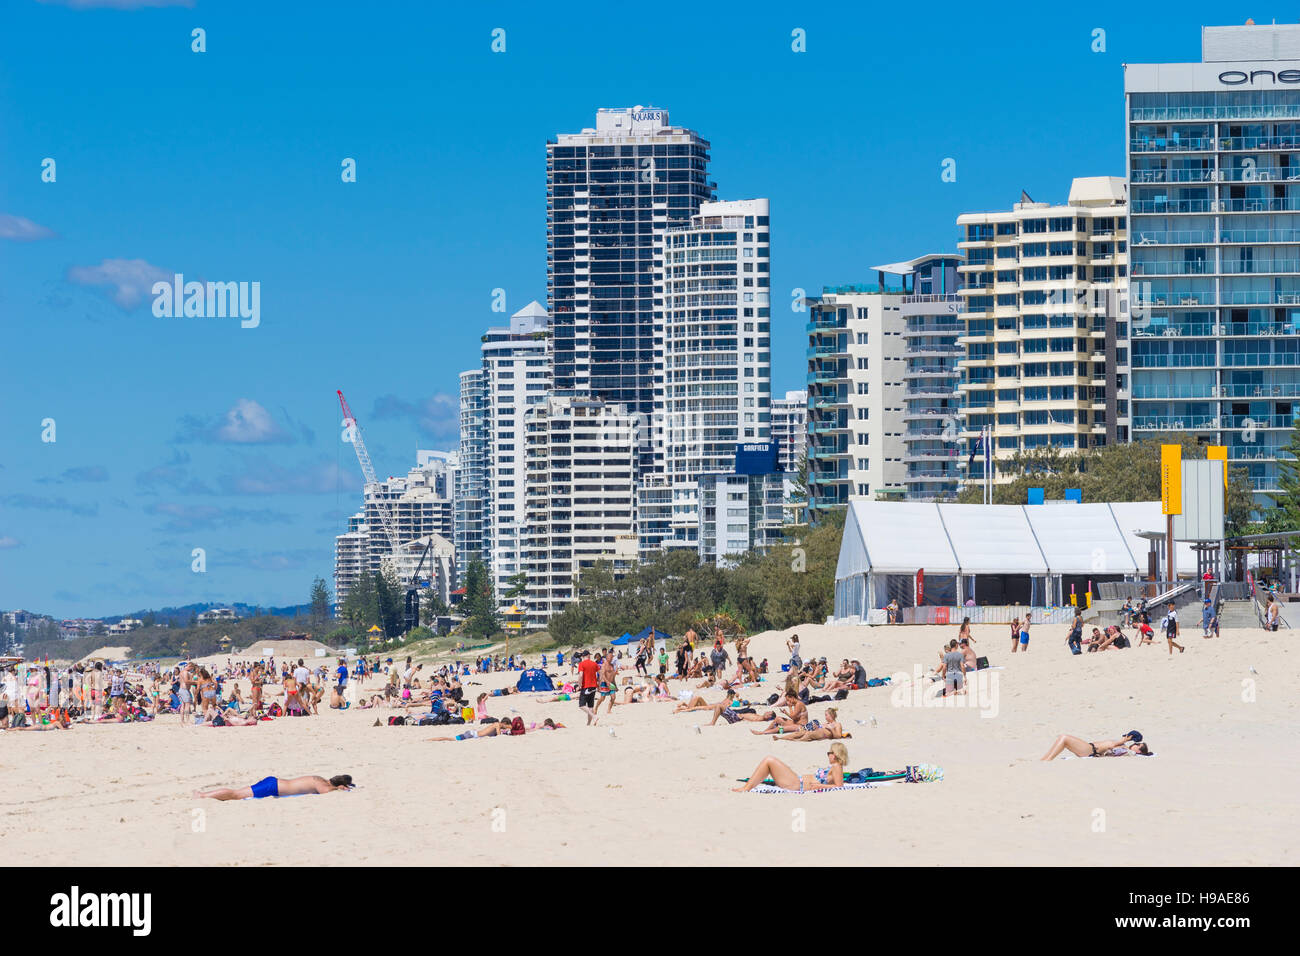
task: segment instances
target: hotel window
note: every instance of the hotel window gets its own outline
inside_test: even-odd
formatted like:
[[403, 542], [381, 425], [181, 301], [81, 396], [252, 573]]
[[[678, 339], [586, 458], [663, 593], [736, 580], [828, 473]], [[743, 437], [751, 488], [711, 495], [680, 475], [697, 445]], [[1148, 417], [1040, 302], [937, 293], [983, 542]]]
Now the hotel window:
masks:
[[1042, 233], [1047, 231], [1047, 219], [1031, 219], [1023, 221], [1021, 228], [1022, 233]]
[[1015, 259], [1017, 255], [1017, 249], [1013, 246], [1002, 246], [997, 248], [996, 254], [998, 259]]
[[1021, 280], [1026, 282], [1037, 281], [1046, 281], [1048, 277], [1048, 270], [1046, 266], [1035, 266], [1021, 269]]

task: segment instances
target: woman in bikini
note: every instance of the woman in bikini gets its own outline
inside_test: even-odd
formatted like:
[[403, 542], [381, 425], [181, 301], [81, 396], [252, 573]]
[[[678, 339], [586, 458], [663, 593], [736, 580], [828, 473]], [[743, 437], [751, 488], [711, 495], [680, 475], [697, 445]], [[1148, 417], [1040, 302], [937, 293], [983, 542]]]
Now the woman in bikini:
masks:
[[199, 677], [198, 690], [200, 698], [201, 713], [205, 720], [217, 709], [217, 699], [218, 690], [216, 681], [212, 679], [211, 674], [205, 669], [199, 669]]
[[461, 734], [450, 737], [438, 737], [428, 738], [429, 741], [442, 742], [447, 742], [477, 739], [502, 735], [510, 735], [511, 725], [511, 719], [503, 718], [498, 722], [467, 730]]
[[1066, 750], [1079, 757], [1098, 757], [1140, 755], [1150, 755], [1149, 747], [1143, 740], [1142, 734], [1136, 731], [1130, 731], [1118, 739], [1091, 742], [1072, 735], [1060, 735], [1046, 754], [1040, 759], [1044, 761], [1054, 760]]
[[825, 712], [825, 720], [820, 727], [812, 730], [806, 730], [778, 736], [777, 740], [802, 741], [812, 741], [846, 739], [850, 738], [851, 734], [846, 733], [837, 718], [837, 709], [828, 707]]
[[1013, 619], [1010, 626], [1013, 643], [1012, 653], [1016, 653], [1019, 647], [1020, 627], [1020, 620], [1018, 617]]
[[255, 664], [252, 669], [250, 677], [251, 689], [250, 693], [251, 697], [251, 704], [250, 709], [254, 712], [261, 710], [263, 702], [262, 700], [264, 679], [263, 671], [260, 664]]
[[773, 756], [765, 757], [750, 775], [744, 786], [733, 788], [733, 792], [746, 792], [763, 783], [770, 776], [774, 785], [782, 789], [800, 792], [841, 788], [844, 783], [844, 770], [848, 759], [847, 750], [841, 742], [830, 743], [827, 754], [830, 763], [827, 767], [819, 768], [811, 774], [800, 776], [792, 768]]

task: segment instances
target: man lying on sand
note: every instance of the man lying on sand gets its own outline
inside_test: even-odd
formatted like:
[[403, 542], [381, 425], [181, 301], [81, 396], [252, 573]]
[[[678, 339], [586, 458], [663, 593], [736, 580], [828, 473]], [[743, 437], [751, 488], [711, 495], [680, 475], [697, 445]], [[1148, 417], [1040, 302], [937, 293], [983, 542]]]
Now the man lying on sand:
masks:
[[1079, 757], [1098, 757], [1140, 755], [1150, 755], [1149, 746], [1143, 742], [1142, 734], [1136, 731], [1130, 731], [1117, 740], [1109, 740], [1090, 742], [1071, 735], [1060, 735], [1046, 754], [1040, 759], [1044, 761], [1055, 760], [1065, 749]]
[[221, 788], [205, 791], [196, 790], [193, 795], [198, 798], [210, 798], [220, 800], [239, 800], [251, 798], [278, 797], [305, 794], [323, 794], [338, 790], [350, 790], [354, 786], [351, 776], [344, 774], [327, 779], [313, 775], [284, 779], [271, 776], [258, 781], [249, 787], [237, 788]]
[[763, 783], [770, 776], [774, 785], [782, 789], [801, 792], [806, 791], [840, 788], [844, 782], [844, 769], [848, 759], [846, 747], [841, 743], [836, 742], [829, 745], [827, 755], [830, 762], [828, 766], [816, 769], [812, 774], [800, 776], [786, 764], [772, 756], [765, 757], [750, 775], [744, 787], [732, 788], [734, 792], [746, 792]]

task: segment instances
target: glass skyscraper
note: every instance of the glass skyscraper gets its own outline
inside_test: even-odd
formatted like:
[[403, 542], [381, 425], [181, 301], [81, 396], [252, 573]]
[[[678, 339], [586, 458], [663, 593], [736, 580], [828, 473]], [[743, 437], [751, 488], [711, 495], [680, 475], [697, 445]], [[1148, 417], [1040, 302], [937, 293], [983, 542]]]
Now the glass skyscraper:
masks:
[[1277, 451], [1288, 442], [1300, 399], [1300, 24], [1204, 28], [1202, 63], [1126, 65], [1125, 74], [1128, 171], [1131, 204], [1132, 426], [1134, 439], [1165, 431], [1190, 431], [1208, 443], [1227, 445], [1230, 464], [1246, 469], [1256, 493], [1277, 489]]
[[561, 136], [547, 144], [547, 208], [548, 302], [554, 330], [555, 388], [619, 403], [648, 423], [654, 413], [655, 343], [655, 264], [662, 235], [671, 226], [686, 227], [702, 202], [712, 199], [716, 185], [706, 180], [710, 144], [692, 130], [671, 126], [666, 109], [598, 109], [596, 128]]

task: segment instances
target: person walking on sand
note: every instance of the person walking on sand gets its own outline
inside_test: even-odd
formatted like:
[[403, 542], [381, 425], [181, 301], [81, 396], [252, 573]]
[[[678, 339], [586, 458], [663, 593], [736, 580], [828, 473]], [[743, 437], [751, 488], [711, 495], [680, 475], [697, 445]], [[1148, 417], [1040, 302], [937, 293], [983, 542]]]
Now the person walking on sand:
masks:
[[581, 655], [581, 661], [576, 665], [579, 673], [579, 709], [585, 713], [587, 718], [587, 726], [596, 723], [597, 719], [595, 712], [597, 688], [599, 684], [599, 666], [591, 658], [589, 652], [583, 651]]
[[1181, 654], [1186, 649], [1175, 640], [1181, 634], [1177, 617], [1175, 602], [1171, 601], [1167, 604], [1168, 612], [1163, 620], [1162, 625], [1169, 648], [1169, 654], [1172, 655], [1173, 650], [1176, 646]]
[[800, 640], [797, 634], [792, 634], [791, 638], [787, 642], [787, 646], [790, 653], [789, 672], [794, 673], [801, 669], [802, 665], [801, 650]]

